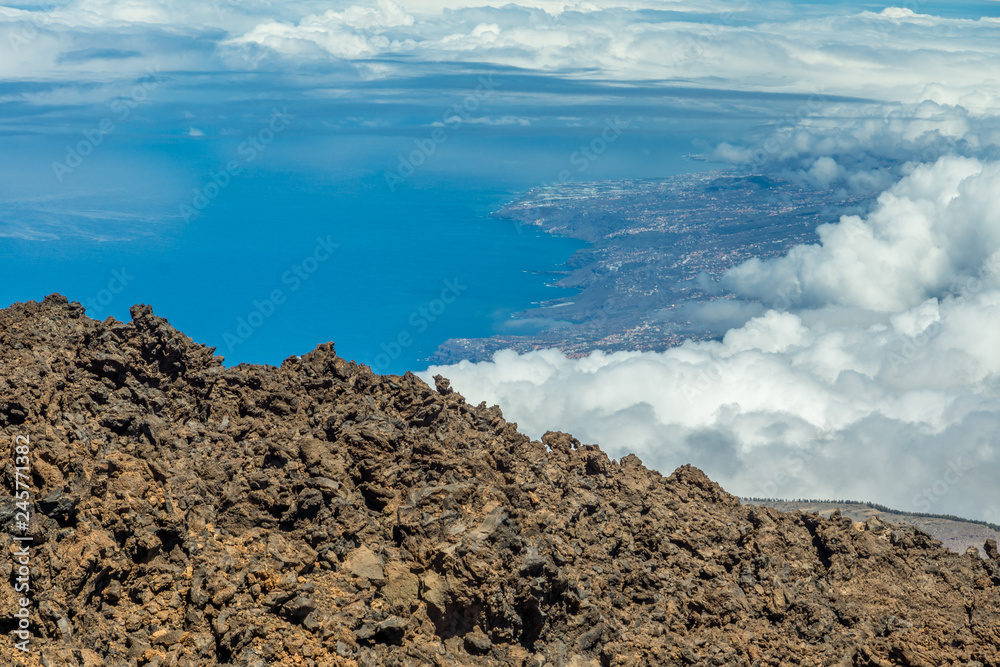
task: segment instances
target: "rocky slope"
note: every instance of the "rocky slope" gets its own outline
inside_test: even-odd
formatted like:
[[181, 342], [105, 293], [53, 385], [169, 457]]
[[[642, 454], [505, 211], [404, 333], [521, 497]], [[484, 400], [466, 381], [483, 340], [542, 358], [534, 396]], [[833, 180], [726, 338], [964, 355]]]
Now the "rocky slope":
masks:
[[849, 518], [855, 522], [863, 522], [875, 516], [886, 522], [911, 525], [940, 541], [945, 548], [956, 553], [965, 553], [970, 547], [977, 549], [982, 557], [988, 557], [984, 548], [987, 540], [1000, 541], [1000, 532], [986, 524], [942, 515], [923, 515], [896, 511], [880, 506], [873, 506], [868, 503], [845, 501], [793, 500], [764, 500], [740, 499], [746, 504], [771, 507], [785, 512], [796, 511], [807, 513], [818, 513], [823, 516], [828, 516], [839, 509], [842, 516]]
[[684, 466], [665, 479], [630, 456], [619, 462], [563, 433], [548, 433], [541, 443], [525, 437], [494, 408], [470, 406], [441, 379], [434, 390], [412, 375], [382, 377], [336, 356], [330, 344], [276, 367], [222, 367], [221, 359], [176, 331], [144, 305], [132, 309], [133, 323], [89, 321], [80, 306], [55, 295], [0, 311], [0, 428], [10, 450], [17, 435], [31, 438], [31, 642], [28, 656], [16, 649], [16, 513], [13, 465], [4, 465], [0, 510], [8, 582], [0, 583], [3, 665], [291, 666], [352, 665], [999, 665], [1000, 656], [1000, 554], [991, 542], [987, 559], [951, 553], [913, 528], [744, 506], [696, 469]]

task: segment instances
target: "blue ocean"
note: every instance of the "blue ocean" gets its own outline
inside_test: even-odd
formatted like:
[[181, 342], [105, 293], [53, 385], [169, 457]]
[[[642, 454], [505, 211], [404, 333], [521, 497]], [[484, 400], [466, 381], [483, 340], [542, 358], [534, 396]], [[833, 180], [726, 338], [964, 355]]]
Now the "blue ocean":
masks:
[[[517, 107], [521, 122], [490, 116], [490, 123], [458, 122], [445, 99], [421, 99], [421, 105], [387, 108], [371, 97], [335, 103], [310, 101], [295, 91], [284, 99], [249, 100], [238, 107], [209, 97], [200, 108], [170, 102], [180, 85], [175, 78], [153, 73], [135, 82], [126, 101], [47, 109], [42, 131], [31, 116], [17, 120], [20, 129], [0, 136], [0, 306], [57, 292], [85, 305], [90, 318], [128, 320], [131, 305], [144, 302], [194, 340], [216, 348], [229, 365], [246, 362], [273, 364], [332, 340], [339, 354], [393, 374], [427, 367], [425, 360], [445, 339], [510, 333], [511, 315], [538, 302], [568, 295], [552, 283], [580, 244], [489, 216], [529, 189], [563, 181], [658, 177], [715, 166], [685, 159], [685, 155], [752, 129], [774, 110], [733, 120], [726, 112], [690, 108], [692, 91], [653, 95], [657, 119], [621, 116], [621, 108], [584, 104], [548, 112], [548, 118], [532, 118], [538, 109]], [[475, 89], [478, 78], [463, 77], [455, 100]]]
[[406, 190], [391, 197], [374, 195], [355, 184], [314, 182], [300, 174], [268, 174], [237, 180], [191, 224], [168, 224], [164, 234], [141, 235], [126, 241], [4, 239], [2, 277], [6, 302], [38, 298], [55, 291], [84, 304], [90, 317], [129, 320], [128, 309], [135, 303], [152, 303], [155, 312], [198, 341], [215, 347], [229, 365], [243, 362], [277, 364], [290, 355], [303, 354], [322, 342], [333, 341], [341, 355], [373, 366], [386, 373], [415, 369], [448, 337], [490, 336], [518, 309], [565, 294], [543, 272], [558, 268], [582, 244], [490, 218], [489, 214], [516, 193], [482, 184], [450, 182], [435, 188]]

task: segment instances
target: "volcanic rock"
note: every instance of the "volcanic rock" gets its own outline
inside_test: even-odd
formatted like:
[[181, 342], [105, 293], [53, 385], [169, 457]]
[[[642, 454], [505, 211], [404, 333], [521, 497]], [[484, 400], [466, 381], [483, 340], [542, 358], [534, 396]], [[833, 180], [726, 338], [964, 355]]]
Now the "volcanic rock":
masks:
[[337, 356], [330, 343], [276, 366], [225, 366], [213, 350], [194, 343], [145, 306], [132, 308], [132, 323], [89, 320], [80, 305], [55, 295], [0, 311], [0, 434], [11, 452], [17, 435], [30, 440], [30, 654], [17, 649], [15, 536], [26, 534], [17, 526], [14, 467], [5, 465], [0, 504], [6, 578], [0, 589], [4, 634], [0, 660], [7, 665], [213, 666], [606, 665], [930, 665], [997, 666], [1000, 662], [1000, 560], [995, 543], [984, 547], [988, 558], [950, 553], [928, 535], [909, 527], [745, 506], [693, 467], [682, 466], [667, 478], [645, 468], [634, 455], [617, 461], [563, 433], [547, 433], [540, 443], [523, 435], [495, 407], [471, 406], [441, 378], [435, 390], [413, 375], [381, 376]]

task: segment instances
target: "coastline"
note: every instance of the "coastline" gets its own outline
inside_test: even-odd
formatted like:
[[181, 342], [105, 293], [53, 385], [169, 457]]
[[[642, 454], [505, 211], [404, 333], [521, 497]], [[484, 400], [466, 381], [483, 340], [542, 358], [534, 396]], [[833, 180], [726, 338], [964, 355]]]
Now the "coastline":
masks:
[[815, 228], [868, 205], [870, 197], [804, 188], [783, 179], [715, 170], [660, 178], [566, 183], [535, 188], [492, 213], [493, 218], [558, 237], [577, 239], [587, 244], [566, 261], [568, 271], [555, 285], [575, 292], [514, 313], [508, 331], [485, 337], [450, 338], [439, 346], [427, 363], [442, 365], [464, 360], [485, 361], [501, 348], [522, 352], [555, 347], [570, 357], [583, 357], [596, 349], [662, 351], [688, 340], [701, 340], [721, 336], [728, 322], [703, 323], [690, 316], [689, 308], [729, 297], [714, 284], [727, 269], [752, 257], [773, 257], [798, 244], [816, 241]]

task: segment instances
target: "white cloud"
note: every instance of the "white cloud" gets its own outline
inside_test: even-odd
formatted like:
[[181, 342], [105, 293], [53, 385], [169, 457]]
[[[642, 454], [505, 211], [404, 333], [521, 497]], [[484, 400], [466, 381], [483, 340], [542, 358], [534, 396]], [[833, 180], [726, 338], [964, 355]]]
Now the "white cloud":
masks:
[[[882, 196], [875, 210], [865, 218], [849, 217], [824, 229], [822, 245], [796, 247], [783, 259], [745, 264], [730, 273], [732, 285], [767, 301], [788, 278], [798, 287], [787, 312], [770, 311], [728, 332], [720, 342], [687, 343], [662, 353], [623, 352], [570, 360], [552, 349], [522, 355], [499, 351], [492, 362], [431, 368], [422, 375], [444, 374], [470, 401], [502, 404], [508, 418], [534, 437], [549, 429], [564, 429], [619, 456], [634, 450], [650, 465], [667, 470], [689, 461], [701, 466], [735, 493], [791, 497], [857, 497], [920, 511], [949, 512], [999, 521], [1000, 505], [992, 496], [1000, 469], [1000, 351], [991, 333], [1000, 330], [1000, 164], [948, 157], [933, 165], [920, 166]], [[943, 481], [948, 465], [961, 470]]]
[[376, 6], [351, 6], [341, 12], [330, 10], [318, 15], [309, 15], [294, 23], [272, 20], [261, 23], [245, 34], [227, 41], [224, 45], [238, 47], [242, 45], [256, 44], [285, 55], [315, 57], [325, 54], [344, 59], [357, 59], [370, 57], [379, 53], [407, 48], [402, 42], [386, 37], [383, 33], [392, 28], [407, 27], [414, 25], [414, 18], [391, 0], [380, 0]]
[[793, 307], [817, 307], [830, 304], [857, 307], [882, 312], [895, 312], [915, 306], [928, 298], [941, 295], [1000, 249], [1000, 207], [996, 196], [1000, 189], [1000, 166], [963, 158], [943, 158], [932, 166], [918, 166], [911, 175], [880, 196], [876, 207], [865, 220], [857, 216], [846, 217], [838, 224], [819, 227], [820, 244], [794, 247], [787, 256], [763, 262], [754, 260], [728, 271], [722, 283], [739, 293], [769, 303], [787, 300]]
[[755, 136], [747, 136], [745, 145], [720, 144], [706, 154], [706, 158], [758, 171], [772, 172], [813, 187], [830, 187], [877, 193], [906, 173], [907, 163], [930, 163], [945, 155], [958, 155], [990, 160], [1000, 158], [1000, 116], [972, 112], [964, 107], [943, 105], [930, 101], [913, 104], [844, 104], [832, 101], [822, 95], [814, 95], [795, 115], [776, 121]]
[[[916, 103], [926, 99], [975, 110], [995, 108], [1000, 97], [1000, 76], [995, 65], [1000, 48], [1000, 23], [992, 20], [948, 19], [898, 9], [829, 16], [819, 7], [791, 11], [785, 3], [763, 2], [736, 9], [722, 2], [565, 2], [560, 0], [449, 2], [374, 0], [336, 3], [215, 0], [207, 3], [177, 3], [164, 0], [74, 0], [62, 5], [25, 11], [0, 7], [0, 77], [46, 74], [60, 78], [87, 68], [57, 65], [59, 52], [109, 46], [127, 34], [156, 36], [143, 44], [143, 56], [207, 71], [223, 65], [237, 69], [285, 59], [289, 68], [306, 61], [353, 60], [368, 74], [386, 76], [413, 65], [456, 61], [562, 72], [604, 80], [680, 80], [707, 87], [854, 95]], [[402, 58], [411, 65], [394, 64], [372, 73], [362, 61], [379, 57]], [[12, 49], [10, 38], [36, 25], [39, 35]], [[131, 63], [119, 62], [119, 71], [131, 71]]]
[[814, 185], [820, 188], [829, 188], [831, 185], [845, 176], [845, 170], [834, 159], [829, 156], [823, 156], [815, 160], [807, 173], [808, 180]]

